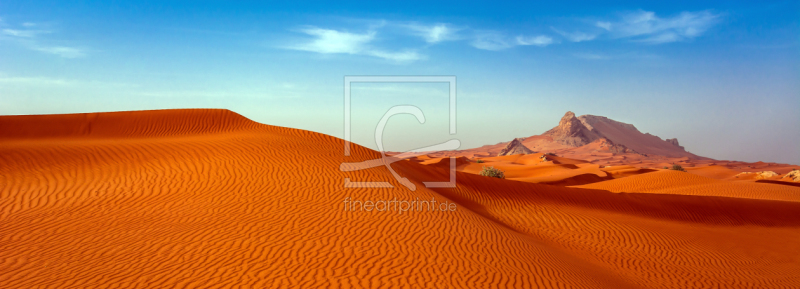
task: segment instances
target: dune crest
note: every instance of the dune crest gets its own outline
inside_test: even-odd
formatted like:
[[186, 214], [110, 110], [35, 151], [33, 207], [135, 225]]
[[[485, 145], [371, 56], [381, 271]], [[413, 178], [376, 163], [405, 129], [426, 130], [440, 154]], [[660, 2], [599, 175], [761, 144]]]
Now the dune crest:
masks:
[[51, 138], [68, 138], [79, 137], [83, 138], [104, 137], [148, 137], [193, 135], [211, 133], [221, 133], [252, 128], [258, 125], [241, 115], [229, 110], [215, 109], [184, 109], [178, 110], [127, 111], [99, 113], [87, 113], [52, 115], [29, 115], [0, 117], [0, 140]]

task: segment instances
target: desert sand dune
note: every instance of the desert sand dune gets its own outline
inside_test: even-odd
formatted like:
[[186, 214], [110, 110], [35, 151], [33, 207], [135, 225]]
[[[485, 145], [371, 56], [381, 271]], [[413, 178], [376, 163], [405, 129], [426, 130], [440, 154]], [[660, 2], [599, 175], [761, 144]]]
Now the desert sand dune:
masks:
[[[484, 163], [470, 162], [464, 157], [458, 157], [457, 171], [475, 174], [479, 174], [484, 167], [493, 167], [503, 171], [506, 179], [520, 181], [536, 183], [545, 183], [555, 185], [580, 185], [610, 179], [606, 173], [600, 170], [599, 165], [590, 164], [584, 161], [551, 156], [547, 156], [548, 160], [541, 159], [542, 154], [519, 155], [480, 158]], [[443, 158], [445, 166], [449, 163], [448, 158]], [[440, 164], [439, 159], [435, 159], [437, 164]], [[427, 162], [422, 162], [422, 164], [432, 164]]]
[[775, 200], [800, 202], [800, 189], [789, 186], [778, 186], [769, 184], [752, 182], [738, 182], [712, 179], [685, 172], [665, 170], [657, 172], [649, 173], [585, 185], [579, 187], [604, 190], [615, 192], [628, 192], [713, 196], [717, 196], [754, 199]]
[[723, 166], [711, 165], [713, 166], [706, 166], [694, 168], [686, 168], [687, 172], [701, 176], [709, 178], [718, 179], [730, 179], [740, 173], [740, 172], [731, 169]]
[[[477, 158], [472, 161], [465, 157], [457, 157], [456, 170], [474, 174], [479, 174], [484, 167], [493, 167], [503, 171], [506, 179], [520, 181], [561, 186], [576, 186], [655, 171], [650, 169], [642, 169], [631, 166], [601, 167], [586, 161], [538, 153], [524, 154]], [[430, 165], [449, 169], [449, 157], [441, 158], [417, 157], [410, 160], [425, 165]], [[477, 162], [479, 159], [482, 163]]]
[[[800, 282], [800, 203], [774, 199], [654, 194], [625, 194], [497, 179], [457, 172], [458, 188], [424, 188], [422, 181], [447, 181], [447, 159], [426, 165], [411, 161], [398, 161], [391, 166], [417, 186], [416, 192], [404, 188], [383, 166], [349, 173], [339, 171], [340, 164], [378, 158], [381, 154], [354, 144], [351, 157], [343, 157], [343, 141], [334, 137], [301, 130], [258, 124], [227, 110], [168, 110], [46, 116], [0, 116], [0, 288], [347, 288], [352, 287], [387, 288], [709, 288], [713, 287], [796, 288]], [[365, 200], [435, 200], [457, 204], [453, 212], [385, 212], [345, 211], [345, 198]], [[695, 187], [713, 180], [681, 172], [654, 172], [598, 183], [606, 185], [648, 176], [675, 178]], [[768, 184], [734, 183], [753, 186], [758, 196], [796, 194], [799, 188]], [[388, 181], [395, 188], [343, 188], [344, 177], [357, 181]], [[481, 165], [459, 158], [459, 166]], [[785, 187], [787, 191], [772, 191], [761, 186]], [[485, 164], [509, 162], [514, 158], [497, 159]], [[548, 164], [554, 168], [578, 164]]]
[[797, 187], [800, 187], [800, 183], [790, 181], [772, 180], [756, 180], [757, 183], [775, 184], [780, 185], [785, 185]]

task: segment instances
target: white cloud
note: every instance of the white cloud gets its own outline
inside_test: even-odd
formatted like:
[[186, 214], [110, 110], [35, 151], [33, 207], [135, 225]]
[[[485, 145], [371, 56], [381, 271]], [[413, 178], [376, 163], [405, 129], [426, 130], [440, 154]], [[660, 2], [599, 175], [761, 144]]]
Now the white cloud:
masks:
[[426, 42], [431, 43], [436, 43], [444, 41], [456, 40], [457, 38], [456, 32], [460, 29], [454, 28], [447, 24], [439, 23], [432, 25], [410, 24], [404, 26], [412, 31], [412, 33], [423, 38]]
[[45, 30], [26, 29], [28, 28], [40, 26], [37, 24], [29, 22], [25, 22], [20, 26], [28, 27], [24, 29], [19, 29], [5, 28], [0, 31], [1, 34], [9, 37], [4, 38], [32, 50], [55, 55], [66, 58], [75, 58], [87, 56], [85, 52], [82, 48], [71, 47], [60, 45], [54, 45], [44, 44], [44, 41], [40, 35], [53, 33], [51, 31]]
[[86, 56], [85, 52], [81, 49], [72, 47], [58, 46], [37, 46], [33, 45], [31, 49], [42, 52], [56, 55], [61, 57], [68, 58], [77, 58]]
[[[447, 23], [396, 22], [381, 20], [368, 25], [365, 32], [355, 32], [314, 27], [308, 27], [297, 31], [312, 37], [304, 42], [282, 48], [325, 54], [340, 54], [363, 55], [399, 62], [410, 62], [426, 58], [417, 51], [428, 46], [423, 46], [412, 49], [384, 48], [377, 44], [381, 41], [396, 40], [397, 36], [412, 35], [420, 38], [430, 45], [447, 41], [464, 40], [474, 48], [493, 51], [505, 50], [517, 46], [535, 46], [544, 47], [565, 41], [574, 42], [592, 41], [603, 35], [613, 39], [625, 38], [635, 42], [654, 44], [682, 41], [700, 36], [717, 22], [721, 16], [708, 11], [692, 12], [683, 12], [673, 17], [661, 18], [649, 11], [639, 11], [625, 14], [616, 21], [595, 21], [589, 26], [577, 29], [561, 30], [554, 27], [549, 27], [561, 37], [554, 37], [547, 35], [521, 35], [509, 37], [507, 31], [498, 31], [463, 28]], [[60, 51], [63, 57], [82, 55], [74, 51], [50, 49], [54, 51]], [[598, 59], [603, 57], [589, 56], [583, 58]]]
[[551, 27], [552, 30], [561, 35], [568, 40], [572, 42], [578, 42], [589, 41], [594, 39], [598, 36], [595, 34], [590, 34], [578, 31], [574, 32], [565, 32], [560, 30], [553, 27]]
[[375, 40], [377, 32], [373, 31], [369, 31], [365, 33], [354, 33], [313, 27], [300, 30], [300, 32], [316, 37], [311, 41], [303, 44], [285, 47], [291, 49], [326, 54], [341, 54], [366, 55], [399, 62], [408, 62], [418, 60], [422, 58], [417, 52], [410, 50], [395, 52], [378, 49], [369, 44]]
[[363, 34], [359, 34], [319, 28], [307, 28], [300, 31], [317, 38], [308, 43], [292, 47], [293, 49], [321, 53], [339, 53], [356, 54], [361, 53], [366, 45], [374, 39], [376, 33], [372, 31]]
[[400, 62], [410, 62], [422, 59], [423, 57], [415, 51], [391, 52], [379, 50], [368, 50], [366, 54], [367, 55], [373, 56], [389, 60]]
[[688, 40], [700, 36], [711, 27], [718, 23], [722, 15], [713, 13], [709, 11], [689, 12], [683, 12], [673, 17], [663, 18], [656, 16], [654, 12], [644, 11], [637, 11], [623, 16], [620, 22], [604, 24], [602, 27], [599, 21], [597, 26], [603, 28], [607, 27], [614, 37], [619, 38], [630, 38], [635, 41], [654, 44], [665, 43]]
[[493, 31], [481, 31], [476, 34], [474, 39], [470, 44], [474, 47], [479, 49], [486, 50], [496, 51], [505, 49], [509, 48], [513, 46], [513, 44], [509, 43], [505, 36], [503, 34]]
[[554, 41], [551, 37], [543, 35], [538, 35], [540, 36], [530, 37], [520, 36], [516, 37], [517, 44], [520, 45], [533, 45], [543, 47], [554, 43]]
[[596, 24], [596, 26], [604, 29], [608, 31], [610, 31], [612, 26], [613, 25], [609, 22], [602, 21], [598, 21]]
[[16, 37], [31, 38], [36, 37], [38, 34], [47, 33], [43, 31], [29, 30], [5, 29], [3, 29], [2, 32], [5, 35]]

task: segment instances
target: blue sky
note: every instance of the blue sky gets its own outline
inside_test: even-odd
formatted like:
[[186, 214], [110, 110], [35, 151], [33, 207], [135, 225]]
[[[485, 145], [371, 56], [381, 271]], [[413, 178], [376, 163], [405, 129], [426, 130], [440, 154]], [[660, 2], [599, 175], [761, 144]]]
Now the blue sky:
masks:
[[356, 85], [353, 89], [353, 141], [375, 149], [372, 133], [382, 114], [394, 104], [415, 104], [424, 110], [428, 120], [423, 126], [410, 116], [401, 116], [389, 122], [384, 143], [388, 150], [404, 150], [433, 144], [455, 137], [467, 148], [538, 134], [556, 125], [566, 111], [604, 116], [633, 124], [642, 131], [666, 138], [676, 137], [691, 152], [713, 158], [800, 164], [800, 24], [800, 3], [789, 1], [764, 3], [695, 1], [654, 3], [614, 2], [601, 5], [592, 3], [451, 2], [433, 3], [429, 1], [393, 3], [323, 2], [305, 4], [213, 1], [2, 1], [0, 11], [0, 114], [40, 114], [175, 108], [227, 108], [263, 123], [307, 129], [343, 138], [343, 76], [348, 75], [455, 75], [458, 80], [458, 135], [447, 135], [447, 86], [423, 84]]

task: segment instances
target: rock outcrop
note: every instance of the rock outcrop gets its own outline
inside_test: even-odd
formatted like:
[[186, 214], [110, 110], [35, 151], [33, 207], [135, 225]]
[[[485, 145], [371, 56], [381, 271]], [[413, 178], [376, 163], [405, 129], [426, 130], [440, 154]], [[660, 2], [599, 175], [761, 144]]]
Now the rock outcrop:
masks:
[[686, 149], [682, 146], [680, 146], [677, 138], [673, 138], [671, 139], [666, 139], [665, 141], [675, 146], [685, 150]]
[[[584, 133], [589, 139], [596, 135], [599, 138], [605, 138], [617, 145], [622, 145], [641, 154], [650, 155], [657, 155], [671, 157], [688, 157], [694, 159], [702, 159], [704, 158], [687, 152], [683, 146], [680, 146], [676, 138], [664, 140], [652, 134], [640, 132], [634, 125], [617, 121], [602, 116], [586, 115], [576, 117], [589, 133]], [[573, 115], [570, 111], [567, 115]]]
[[796, 182], [800, 182], [800, 170], [792, 170], [792, 171], [788, 173], [781, 178], [781, 180], [787, 179], [790, 181]]
[[[512, 143], [501, 143], [491, 148], [493, 154], [497, 153], [504, 146], [516, 146], [518, 142], [524, 141], [524, 145], [538, 151], [558, 151], [575, 149], [579, 151], [587, 151], [596, 150], [618, 154], [633, 153], [645, 156], [660, 156], [672, 158], [708, 159], [688, 152], [679, 144], [677, 138], [666, 140], [652, 134], [640, 132], [634, 125], [613, 120], [603, 116], [583, 115], [578, 117], [569, 110], [560, 120], [557, 126], [540, 135], [518, 140]], [[522, 152], [508, 152], [512, 149], [507, 148], [500, 155], [516, 154]]]
[[552, 137], [554, 141], [568, 146], [577, 147], [588, 144], [599, 138], [598, 134], [588, 128], [577, 118], [573, 112], [569, 111], [561, 118], [558, 126], [544, 133], [543, 135]]
[[521, 154], [530, 154], [534, 153], [534, 152], [521, 143], [521, 139], [516, 138], [508, 143], [505, 148], [504, 148], [499, 152], [498, 156], [514, 155]]
[[601, 138], [595, 141], [602, 148], [610, 152], [615, 153], [634, 153], [638, 154], [638, 152], [629, 148], [624, 145], [620, 144], [617, 144], [606, 138]]
[[744, 176], [754, 174], [754, 178], [757, 179], [767, 179], [778, 176], [780, 175], [773, 171], [761, 171], [759, 172], [743, 172], [736, 175], [734, 176], [737, 178], [741, 177], [739, 176]]

